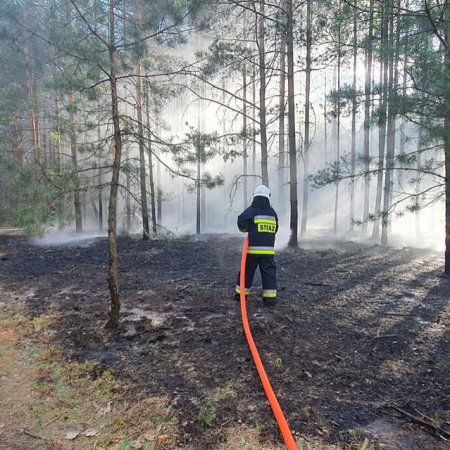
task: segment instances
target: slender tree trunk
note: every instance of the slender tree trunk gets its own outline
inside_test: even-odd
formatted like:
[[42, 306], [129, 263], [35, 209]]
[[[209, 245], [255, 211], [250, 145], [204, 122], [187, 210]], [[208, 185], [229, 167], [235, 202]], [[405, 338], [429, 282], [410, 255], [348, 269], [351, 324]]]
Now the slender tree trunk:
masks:
[[[131, 173], [130, 175], [131, 166], [128, 166], [126, 172], [125, 171], [126, 181], [126, 187], [125, 191], [126, 203], [126, 229], [127, 233], [131, 233]], [[129, 149], [126, 153], [126, 159], [129, 159]]]
[[243, 84], [243, 134], [243, 172], [244, 178], [243, 182], [244, 186], [243, 193], [243, 203], [245, 209], [248, 202], [248, 149], [247, 126], [247, 69], [245, 65], [242, 72]]
[[291, 247], [298, 247], [298, 204], [297, 181], [297, 158], [295, 136], [295, 102], [294, 79], [293, 23], [293, 4], [292, 0], [287, 0], [286, 5], [286, 18], [287, 24], [286, 28], [287, 38], [287, 70], [288, 100], [288, 130], [289, 152], [290, 178], [290, 237], [288, 245]]
[[381, 22], [381, 40], [380, 45], [381, 49], [380, 78], [380, 100], [378, 125], [379, 131], [379, 157], [377, 179], [377, 189], [376, 193], [375, 214], [376, 219], [374, 223], [372, 236], [373, 240], [377, 241], [379, 237], [380, 223], [383, 219], [383, 213], [381, 210], [381, 205], [383, 189], [384, 161], [385, 154], [387, 114], [388, 72], [388, 60], [386, 51], [387, 45], [387, 37], [388, 25], [387, 14], [384, 3]]
[[[60, 99], [59, 94], [55, 92], [54, 102], [55, 106], [55, 132], [56, 136], [55, 143], [55, 162], [56, 170], [58, 177], [61, 173], [61, 158], [62, 154], [61, 133], [62, 133], [61, 128], [60, 105]], [[59, 190], [56, 205], [56, 209], [58, 220], [58, 228], [62, 230], [63, 224], [63, 192]]]
[[[35, 76], [33, 67], [31, 43], [32, 41], [31, 36], [27, 36], [24, 46], [24, 51], [26, 75], [26, 85], [28, 106], [31, 143], [31, 148], [35, 164], [40, 164], [40, 135], [38, 122], [37, 105], [35, 89]], [[29, 21], [29, 7], [27, 3], [24, 4], [24, 21], [27, 29], [33, 28]]]
[[259, 117], [260, 121], [261, 157], [261, 166], [262, 182], [265, 186], [269, 186], [268, 167], [267, 127], [266, 122], [266, 85], [265, 36], [265, 3], [260, 1], [260, 8], [259, 13], [260, 15], [258, 23], [258, 43], [259, 65], [260, 89], [259, 93], [260, 109], [260, 113]]
[[326, 163], [328, 160], [328, 123], [327, 102], [327, 77], [325, 72], [324, 91], [324, 162]]
[[[157, 196], [157, 221], [159, 225], [162, 225], [162, 207], [163, 195], [161, 175], [161, 165], [159, 159], [157, 159], [156, 164], [156, 182], [157, 190], [156, 188]], [[157, 132], [158, 138], [160, 134], [159, 125], [159, 110], [157, 113], [157, 126], [158, 124]]]
[[[200, 223], [203, 230], [207, 227], [207, 220], [206, 197], [206, 188], [202, 182], [200, 185]], [[204, 109], [204, 102], [203, 100], [206, 96], [206, 85], [202, 81], [201, 86], [201, 97], [198, 103], [199, 107], [198, 118], [198, 131], [203, 132], [205, 128], [203, 111]], [[203, 173], [205, 172], [205, 168], [206, 162], [201, 157], [201, 163], [200, 172]], [[199, 157], [204, 155], [199, 155]]]
[[[336, 170], [339, 177], [340, 170], [340, 119], [341, 121], [340, 112], [340, 96], [341, 74], [341, 32], [339, 28], [338, 33], [338, 48], [337, 71], [337, 90], [338, 94], [337, 105], [337, 118], [336, 141]], [[334, 219], [334, 235], [337, 235], [338, 225], [339, 197], [339, 178], [336, 182], [335, 198]]]
[[148, 155], [149, 167], [150, 194], [151, 206], [152, 228], [153, 234], [157, 237], [157, 225], [156, 202], [155, 188], [154, 177], [154, 169], [152, 147], [151, 141], [152, 141], [151, 131], [150, 124], [150, 119], [149, 96], [147, 89], [145, 93], [146, 111], [146, 125], [148, 137], [147, 151]]
[[[385, 73], [379, 78], [384, 80], [381, 83], [380, 104], [378, 125], [379, 129], [378, 162], [377, 181], [377, 185], [375, 207], [375, 218], [372, 236], [373, 240], [377, 241], [379, 237], [380, 223], [382, 219], [381, 203], [382, 199], [385, 151], [386, 139], [386, 99], [387, 95], [386, 91], [387, 81], [387, 74]], [[381, 61], [380, 70], [386, 73], [387, 67], [386, 62]]]
[[369, 9], [369, 30], [367, 47], [365, 52], [366, 56], [365, 71], [365, 93], [364, 116], [364, 169], [365, 173], [364, 180], [364, 198], [363, 213], [362, 234], [364, 238], [367, 233], [370, 205], [370, 176], [369, 172], [370, 168], [370, 120], [372, 73], [372, 62], [373, 30], [373, 10], [374, 0], [370, 0]]
[[[200, 196], [201, 200], [200, 211], [201, 215], [201, 219], [202, 229], [204, 232], [207, 226], [207, 220], [208, 220], [206, 204], [206, 188], [204, 184], [201, 184], [200, 190], [201, 192]], [[205, 163], [201, 163], [201, 172], [204, 173], [205, 169]]]
[[281, 37], [280, 60], [280, 69], [279, 92], [279, 147], [278, 170], [278, 204], [280, 209], [284, 211], [285, 189], [285, 155], [286, 151], [285, 144], [285, 123], [286, 109], [285, 105], [286, 99], [286, 37], [284, 32]]
[[[444, 147], [445, 169], [445, 274], [450, 275], [450, 106], [449, 108], [450, 98], [446, 98], [446, 112], [444, 120]], [[450, 8], [449, 1], [447, 0], [445, 2], [446, 11], [445, 14], [445, 41], [446, 45], [445, 62], [448, 75], [450, 72]], [[449, 92], [447, 87], [447, 96]]]
[[[130, 153], [131, 155], [130, 147], [127, 146], [125, 152], [126, 150], [125, 158], [127, 162], [127, 166], [125, 171], [126, 181], [125, 195], [126, 201], [126, 232], [130, 235], [132, 228], [132, 216], [133, 208], [132, 204], [131, 185], [131, 176], [133, 168], [133, 164], [131, 162]], [[115, 8], [122, 6], [121, 17], [121, 25], [119, 21], [119, 27], [122, 31], [117, 36], [118, 41], [117, 44], [122, 46], [125, 42], [125, 37], [127, 34], [127, 26], [128, 24], [126, 10], [126, 2], [122, 2], [114, 0], [115, 4]]]
[[307, 10], [306, 33], [306, 57], [305, 80], [305, 125], [304, 132], [304, 169], [303, 192], [302, 214], [301, 227], [301, 236], [304, 237], [307, 229], [308, 209], [309, 179], [309, 163], [310, 141], [310, 105], [311, 71], [311, 55], [312, 33], [312, 23], [311, 0], [307, 0], [306, 5]]
[[[390, 109], [392, 124], [392, 150], [393, 166], [395, 163], [396, 134], [397, 132], [397, 120], [396, 105], [395, 107], [397, 93], [399, 90], [399, 69], [398, 71], [400, 52], [400, 24], [399, 1], [392, 0], [392, 13], [391, 11], [392, 18], [391, 22], [393, 38], [392, 39], [393, 65], [393, 93], [390, 97]], [[394, 182], [394, 174], [397, 173], [398, 177], [397, 181], [399, 182], [401, 174], [401, 170], [399, 171], [392, 171], [391, 178], [392, 178], [391, 183], [389, 205], [392, 205], [393, 201], [395, 183]], [[388, 234], [391, 234], [392, 228], [392, 220], [389, 220], [388, 225]], [[395, 34], [394, 33], [394, 18], [396, 19]]]
[[76, 134], [75, 127], [76, 127], [75, 120], [75, 103], [74, 94], [72, 90], [69, 94], [69, 114], [70, 136], [70, 144], [72, 163], [73, 171], [75, 175], [74, 196], [74, 203], [76, 226], [76, 232], [81, 234], [82, 230], [82, 218], [81, 203], [80, 188], [78, 178], [78, 166]]
[[[407, 76], [408, 54], [408, 47], [407, 40], [404, 36], [403, 55], [403, 64], [402, 87], [402, 94], [404, 98], [406, 98], [407, 90]], [[400, 128], [399, 132], [400, 136], [400, 142], [399, 155], [402, 156], [405, 154], [406, 142], [406, 118], [403, 116], [401, 116], [400, 123]], [[403, 186], [404, 171], [399, 169], [399, 184]], [[397, 37], [400, 41], [400, 34], [401, 30], [400, 23], [400, 18], [399, 20], [399, 24], [397, 28]], [[405, 8], [408, 9], [409, 7], [409, 0], [406, 0]]]
[[[444, 120], [444, 125], [445, 135], [444, 142], [445, 164], [445, 274], [450, 275], [450, 113], [447, 104], [447, 114]], [[449, 50], [447, 47], [447, 66], [450, 70], [450, 58], [448, 54]], [[447, 42], [450, 42], [450, 33], [447, 36]]]
[[[158, 224], [162, 225], [162, 196], [163, 192], [160, 183], [159, 184], [157, 180], [157, 194], [156, 200], [157, 204], [157, 220]], [[158, 176], [159, 170], [158, 172], [159, 165], [157, 160], [157, 178], [158, 180]]]
[[[138, 127], [138, 142], [139, 152], [140, 172], [139, 170], [140, 177], [141, 207], [143, 230], [143, 240], [149, 240], [149, 219], [147, 201], [146, 174], [145, 163], [144, 137], [143, 124], [143, 116], [142, 112], [143, 108], [142, 82], [141, 79], [141, 67], [142, 63], [141, 58], [139, 56], [136, 67], [136, 95]], [[136, 19], [139, 26], [142, 20], [141, 13], [141, 4], [140, 0], [137, 0], [136, 5]]]
[[420, 124], [418, 127], [417, 159], [416, 164], [417, 173], [415, 181], [415, 206], [416, 204], [415, 216], [416, 239], [421, 239], [420, 214], [420, 201], [419, 194], [420, 196], [421, 183], [420, 172], [422, 165], [422, 141], [423, 129]]
[[356, 158], [356, 110], [357, 106], [356, 101], [356, 80], [357, 58], [357, 46], [358, 42], [357, 31], [357, 1], [355, 0], [355, 7], [353, 11], [353, 78], [352, 82], [353, 92], [352, 105], [351, 138], [351, 170], [350, 193], [350, 220], [349, 229], [351, 233], [354, 231], [355, 213], [355, 182]]
[[44, 113], [43, 115], [42, 113], [42, 129], [41, 127], [42, 133], [42, 142], [43, 164], [44, 167], [48, 167], [48, 164], [51, 159], [51, 154], [49, 155], [48, 139], [47, 132], [47, 120]]
[[22, 132], [17, 123], [17, 120], [14, 120], [13, 124], [14, 148], [15, 152], [14, 153], [14, 161], [20, 163], [22, 163], [24, 159], [24, 155], [23, 140]]
[[[254, 179], [256, 180], [256, 133], [256, 68], [254, 63], [252, 69], [251, 83], [252, 85], [252, 111], [251, 115], [252, 119], [252, 174]], [[253, 187], [255, 187], [255, 180], [253, 183]]]
[[83, 222], [86, 223], [87, 219], [87, 200], [86, 191], [84, 191], [80, 194], [82, 194], [82, 212]]
[[393, 181], [393, 173], [395, 146], [395, 123], [396, 119], [394, 111], [393, 100], [393, 96], [396, 91], [396, 72], [395, 68], [396, 62], [393, 60], [398, 57], [393, 55], [394, 51], [394, 30], [393, 7], [393, 0], [387, 0], [388, 5], [388, 14], [390, 18], [388, 44], [389, 54], [389, 74], [388, 97], [388, 115], [386, 149], [386, 166], [384, 184], [383, 213], [381, 241], [381, 245], [385, 246], [388, 245], [389, 231], [389, 217], [392, 197]]
[[[103, 198], [102, 175], [102, 157], [100, 147], [97, 152], [98, 174], [98, 186], [99, 184], [98, 190], [98, 228], [99, 232], [103, 232]], [[100, 145], [100, 141], [101, 143], [100, 126], [97, 129], [97, 138]]]
[[116, 57], [115, 34], [114, 0], [109, 0], [109, 32], [110, 40], [109, 45], [110, 67], [110, 79], [112, 116], [114, 133], [114, 155], [108, 212], [108, 254], [109, 258], [108, 273], [108, 282], [111, 298], [111, 305], [107, 327], [115, 328], [119, 325], [120, 303], [120, 297], [117, 273], [117, 249], [116, 240], [117, 224], [116, 220], [117, 204], [117, 196], [119, 184], [119, 179], [121, 163], [121, 152], [122, 148], [120, 122], [118, 103], [117, 83], [116, 74]]
[[99, 186], [100, 186], [98, 190], [98, 228], [99, 232], [103, 232], [103, 190], [101, 186], [102, 182], [101, 171], [99, 170], [98, 178]]
[[197, 151], [197, 167], [196, 190], [196, 234], [199, 235], [201, 234], [201, 185], [200, 181], [201, 177], [201, 160], [198, 149]]

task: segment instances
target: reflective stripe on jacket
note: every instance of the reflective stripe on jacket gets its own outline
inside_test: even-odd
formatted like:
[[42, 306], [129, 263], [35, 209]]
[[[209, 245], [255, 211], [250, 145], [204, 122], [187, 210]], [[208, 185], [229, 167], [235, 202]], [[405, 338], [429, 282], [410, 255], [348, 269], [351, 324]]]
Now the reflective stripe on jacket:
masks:
[[275, 235], [278, 230], [278, 218], [276, 213], [269, 205], [263, 208], [259, 208], [254, 206], [249, 206], [238, 218], [238, 226], [241, 232], [248, 232], [249, 238], [249, 242], [248, 255], [258, 255], [262, 256], [275, 254], [274, 246], [275, 242]]

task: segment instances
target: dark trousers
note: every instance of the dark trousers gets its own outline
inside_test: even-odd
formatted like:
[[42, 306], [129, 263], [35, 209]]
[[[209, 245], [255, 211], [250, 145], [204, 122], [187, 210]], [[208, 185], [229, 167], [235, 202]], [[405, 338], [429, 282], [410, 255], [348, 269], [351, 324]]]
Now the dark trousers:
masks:
[[[245, 274], [245, 288], [246, 294], [248, 294], [253, 281], [254, 275], [257, 267], [259, 266], [262, 280], [263, 293], [263, 297], [270, 298], [276, 298], [276, 266], [274, 256], [265, 256], [247, 255]], [[240, 294], [240, 272], [239, 270], [236, 287], [236, 292]]]

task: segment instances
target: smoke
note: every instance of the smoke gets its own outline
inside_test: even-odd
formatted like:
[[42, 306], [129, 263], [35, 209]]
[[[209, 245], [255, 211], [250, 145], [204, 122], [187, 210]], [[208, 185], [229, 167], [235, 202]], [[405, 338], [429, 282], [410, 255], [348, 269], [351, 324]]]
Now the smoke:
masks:
[[49, 246], [72, 245], [87, 244], [91, 243], [97, 239], [106, 237], [106, 232], [100, 233], [97, 231], [89, 231], [81, 233], [75, 233], [74, 231], [62, 230], [50, 230], [47, 234], [40, 238], [33, 238], [32, 243], [37, 246], [47, 247]]

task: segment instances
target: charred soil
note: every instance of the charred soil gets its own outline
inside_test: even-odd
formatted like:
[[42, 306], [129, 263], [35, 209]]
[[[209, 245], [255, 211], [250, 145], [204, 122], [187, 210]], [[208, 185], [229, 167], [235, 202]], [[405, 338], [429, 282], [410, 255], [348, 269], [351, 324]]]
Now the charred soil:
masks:
[[[443, 257], [438, 253], [408, 248], [390, 249], [348, 242], [321, 243], [309, 241], [296, 250], [284, 250], [277, 253], [279, 302], [274, 308], [263, 305], [258, 291], [259, 275], [255, 281], [255, 291], [247, 300], [250, 327], [270, 379], [294, 435], [318, 438], [325, 443], [349, 446], [367, 436], [376, 448], [417, 450], [450, 448], [445, 436], [450, 430], [450, 279], [443, 275]], [[105, 330], [109, 304], [106, 275], [108, 261], [106, 238], [89, 239], [68, 245], [40, 247], [23, 237], [2, 236], [0, 240], [0, 281], [3, 291], [28, 292], [26, 296], [6, 301], [0, 299], [0, 314], [7, 315], [14, 301], [21, 304], [31, 318], [49, 314], [58, 318], [52, 325], [54, 342], [63, 349], [69, 360], [97, 362], [101, 370], [109, 370], [133, 385], [132, 395], [167, 396], [180, 422], [177, 445], [211, 450], [222, 442], [225, 428], [238, 424], [262, 428], [264, 440], [280, 443], [279, 433], [259, 381], [242, 329], [239, 305], [233, 297], [243, 238], [210, 236], [200, 240], [140, 240], [121, 237], [118, 242], [119, 276], [122, 307], [120, 328], [115, 331]], [[433, 426], [414, 424], [403, 411]]]

